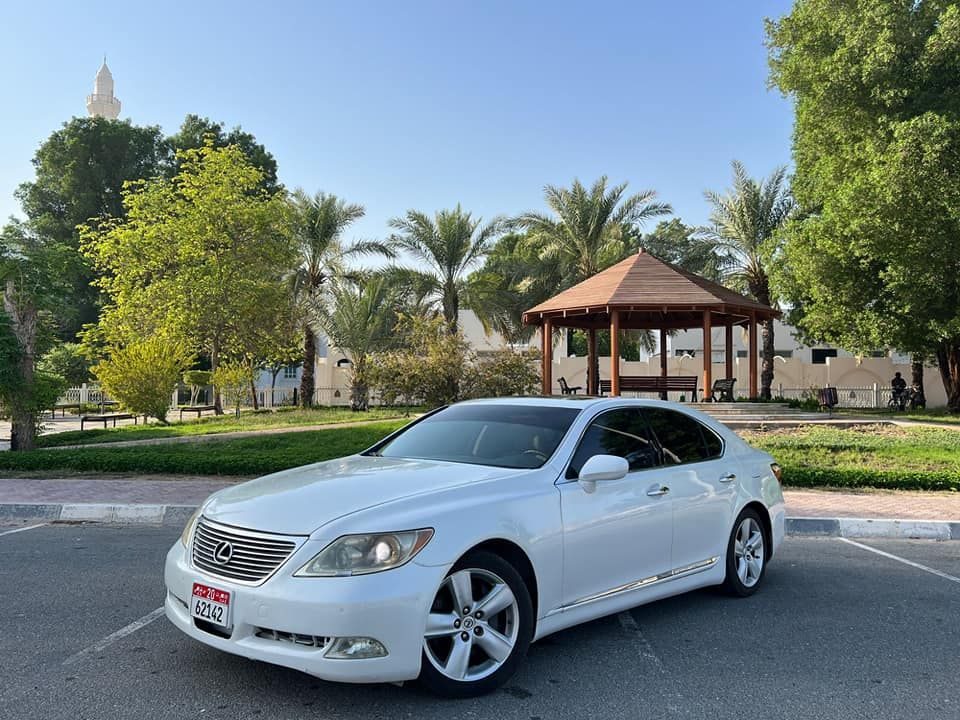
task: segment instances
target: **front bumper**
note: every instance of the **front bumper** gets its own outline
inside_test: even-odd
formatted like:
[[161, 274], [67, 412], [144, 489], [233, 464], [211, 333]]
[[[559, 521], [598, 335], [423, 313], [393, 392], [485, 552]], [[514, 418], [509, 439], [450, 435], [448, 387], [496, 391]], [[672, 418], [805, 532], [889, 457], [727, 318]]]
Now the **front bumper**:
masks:
[[[326, 680], [353, 683], [405, 681], [419, 676], [423, 635], [429, 607], [446, 571], [443, 567], [424, 567], [412, 562], [393, 570], [356, 577], [308, 578], [293, 577], [293, 572], [309, 559], [312, 548], [300, 548], [277, 573], [259, 586], [240, 585], [193, 568], [186, 550], [178, 540], [168, 553], [165, 568], [166, 599], [165, 612], [171, 622], [192, 638], [225, 652], [298, 670]], [[325, 648], [305, 646], [287, 640], [256, 636], [261, 628], [285, 633], [328, 638], [347, 637], [371, 637], [385, 645], [387, 656], [368, 659], [331, 659], [324, 657]], [[189, 605], [194, 581], [231, 591], [231, 628], [224, 637], [200, 628], [190, 616]]]

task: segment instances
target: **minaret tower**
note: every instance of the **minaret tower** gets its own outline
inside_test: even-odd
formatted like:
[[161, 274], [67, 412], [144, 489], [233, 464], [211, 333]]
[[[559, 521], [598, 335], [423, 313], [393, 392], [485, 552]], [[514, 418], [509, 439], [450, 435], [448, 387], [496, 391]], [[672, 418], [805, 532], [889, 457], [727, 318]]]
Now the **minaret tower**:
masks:
[[121, 103], [114, 95], [114, 83], [112, 75], [106, 63], [106, 56], [96, 76], [93, 94], [87, 96], [86, 105], [89, 115], [93, 117], [101, 117], [109, 119], [117, 119], [121, 108]]

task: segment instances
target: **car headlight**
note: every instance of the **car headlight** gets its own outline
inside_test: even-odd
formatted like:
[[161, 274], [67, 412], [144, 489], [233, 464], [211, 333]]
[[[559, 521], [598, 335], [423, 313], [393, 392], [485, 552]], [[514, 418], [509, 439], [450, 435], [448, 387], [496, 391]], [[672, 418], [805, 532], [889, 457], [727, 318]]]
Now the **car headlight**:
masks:
[[190, 517], [185, 526], [180, 537], [180, 540], [184, 547], [189, 547], [189, 543], [195, 526], [200, 516], [202, 508], [198, 507]]
[[429, 542], [433, 535], [433, 529], [423, 529], [397, 532], [362, 534], [342, 536], [328, 545], [294, 574], [301, 577], [326, 577], [370, 574], [398, 567], [408, 562]]

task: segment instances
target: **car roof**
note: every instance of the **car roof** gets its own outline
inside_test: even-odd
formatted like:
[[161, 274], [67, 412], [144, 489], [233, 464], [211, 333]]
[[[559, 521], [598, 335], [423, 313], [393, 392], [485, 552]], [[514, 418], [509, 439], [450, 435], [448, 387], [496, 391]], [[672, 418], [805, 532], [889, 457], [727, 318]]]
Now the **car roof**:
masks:
[[678, 407], [678, 404], [657, 399], [613, 397], [603, 397], [583, 395], [563, 395], [561, 396], [520, 396], [489, 398], [462, 401], [456, 405], [482, 404], [487, 405], [522, 405], [534, 407], [558, 407], [580, 409], [608, 406], [663, 406]]

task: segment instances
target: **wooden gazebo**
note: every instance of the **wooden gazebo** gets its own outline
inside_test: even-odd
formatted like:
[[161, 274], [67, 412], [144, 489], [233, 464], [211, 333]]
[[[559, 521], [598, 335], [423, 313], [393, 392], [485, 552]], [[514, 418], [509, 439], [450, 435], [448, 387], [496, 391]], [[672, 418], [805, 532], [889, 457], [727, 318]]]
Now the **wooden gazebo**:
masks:
[[597, 349], [596, 330], [609, 329], [611, 333], [611, 395], [620, 395], [619, 352], [618, 331], [628, 329], [659, 330], [661, 377], [667, 377], [666, 335], [669, 330], [701, 328], [703, 332], [703, 398], [709, 398], [713, 384], [711, 374], [711, 329], [716, 326], [725, 326], [725, 360], [727, 378], [733, 377], [733, 327], [747, 325], [749, 332], [749, 397], [757, 397], [758, 323], [779, 316], [778, 311], [713, 282], [658, 259], [642, 250], [620, 262], [525, 312], [523, 316], [524, 324], [541, 326], [543, 354], [542, 364], [543, 394], [550, 395], [552, 388], [552, 331], [559, 327], [585, 329], [588, 334], [588, 393], [598, 394], [599, 378], [593, 376]]

